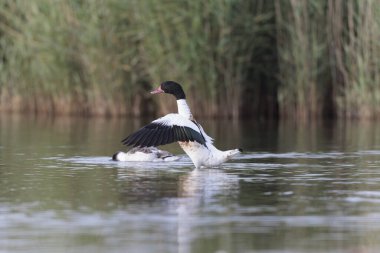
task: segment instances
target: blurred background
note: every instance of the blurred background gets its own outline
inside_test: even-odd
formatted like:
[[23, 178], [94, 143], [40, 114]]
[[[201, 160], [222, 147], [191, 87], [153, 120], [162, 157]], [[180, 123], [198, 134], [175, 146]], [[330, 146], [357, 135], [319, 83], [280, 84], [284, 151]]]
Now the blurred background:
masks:
[[43, 0], [35, 1], [13, 0], [0, 0], [0, 110], [45, 114], [65, 114], [117, 116], [126, 115], [140, 116], [171, 111], [174, 101], [164, 103], [163, 96], [153, 98], [146, 92], [165, 80], [174, 80], [183, 84], [192, 108], [196, 116], [286, 118], [306, 119], [323, 117], [336, 118], [374, 118], [380, 116], [380, 2], [376, 0], [321, 0], [317, 1], [295, 0], [219, 0], [205, 1], [183, 0], [179, 1], [97, 0], [90, 1], [70, 0]]

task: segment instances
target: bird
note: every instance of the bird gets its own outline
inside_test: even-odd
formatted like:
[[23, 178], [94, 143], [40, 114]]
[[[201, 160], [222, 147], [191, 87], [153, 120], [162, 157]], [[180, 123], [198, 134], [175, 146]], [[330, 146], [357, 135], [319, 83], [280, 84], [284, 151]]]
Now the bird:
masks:
[[155, 147], [135, 147], [128, 151], [127, 153], [120, 151], [116, 153], [112, 156], [112, 160], [116, 161], [120, 161], [147, 162], [149, 161], [154, 162], [166, 161], [165, 162], [171, 161], [175, 161], [180, 159], [180, 157], [174, 155], [167, 151], [161, 150]]
[[184, 151], [190, 158], [196, 168], [207, 167], [216, 167], [227, 161], [234, 156], [242, 152], [242, 149], [235, 149], [224, 151], [217, 149], [213, 144], [213, 139], [207, 135], [200, 124], [195, 120], [187, 103], [185, 93], [180, 84], [174, 81], [164, 81], [154, 90], [149, 93], [154, 94], [159, 94], [163, 93], [173, 95], [177, 100], [178, 113], [170, 113], [162, 117], [157, 119], [146, 125], [122, 140], [124, 145], [142, 148], [143, 147], [159, 146], [175, 142], [177, 142]]

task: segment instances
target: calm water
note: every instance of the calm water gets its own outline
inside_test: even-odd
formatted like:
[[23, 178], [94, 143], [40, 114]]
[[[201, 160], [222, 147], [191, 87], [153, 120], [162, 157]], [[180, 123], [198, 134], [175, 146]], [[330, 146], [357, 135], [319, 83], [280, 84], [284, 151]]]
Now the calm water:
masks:
[[[323, 124], [297, 125], [287, 122], [248, 122], [210, 121], [200, 120], [207, 132], [216, 139], [216, 145], [222, 148], [242, 147], [246, 152], [219, 168], [195, 170], [189, 159], [183, 155], [180, 161], [169, 163], [144, 163], [112, 162], [109, 157], [116, 151], [121, 150], [120, 140], [147, 121], [62, 118], [29, 118], [17, 116], [1, 116], [0, 121], [0, 252], [201, 252], [353, 252], [380, 252], [380, 123], [368, 122], [328, 122]], [[164, 148], [177, 154], [183, 154], [175, 144]]]

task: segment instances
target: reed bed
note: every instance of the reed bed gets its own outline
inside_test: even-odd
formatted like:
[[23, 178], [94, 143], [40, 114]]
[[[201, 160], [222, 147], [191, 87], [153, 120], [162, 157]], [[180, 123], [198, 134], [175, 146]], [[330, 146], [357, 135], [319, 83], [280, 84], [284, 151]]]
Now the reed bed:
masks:
[[323, 97], [326, 80], [323, 79], [323, 74], [325, 50], [323, 31], [325, 27], [324, 15], [321, 14], [325, 7], [323, 1], [316, 1], [312, 3], [305, 1], [292, 0], [286, 1], [276, 0], [277, 36], [277, 41], [279, 61], [279, 92], [278, 101], [280, 105], [281, 115], [287, 116], [291, 115], [300, 118], [307, 118], [310, 116], [321, 115], [323, 110]]
[[276, 0], [278, 60], [279, 66], [279, 93], [278, 100], [281, 115], [306, 119], [324, 115], [348, 118], [378, 118], [380, 110], [380, 82], [379, 77], [380, 71], [380, 2], [371, 0], [350, 0], [300, 1], [292, 0], [286, 1]]
[[[227, 0], [213, 1], [161, 1], [150, 0], [133, 2], [135, 10], [132, 18], [135, 22], [133, 26], [140, 32], [141, 45], [141, 54], [147, 67], [147, 71], [152, 80], [162, 80], [171, 79], [176, 80], [183, 84], [189, 95], [190, 102], [197, 105], [194, 109], [194, 113], [209, 116], [230, 116], [235, 117], [239, 116], [242, 92], [247, 81], [248, 71], [252, 64], [252, 58], [255, 51], [260, 45], [259, 32], [266, 27], [265, 22], [270, 18], [270, 14], [263, 11], [265, 1], [247, 1], [241, 0], [231, 1]], [[159, 104], [164, 111], [168, 111], [167, 105], [165, 98]]]
[[139, 76], [134, 73], [139, 64], [133, 45], [133, 36], [129, 37], [122, 16], [118, 16], [119, 12], [112, 12], [110, 8], [114, 3], [110, 1], [51, 1], [47, 0], [35, 1], [24, 1], [1, 1], [1, 51], [3, 60], [1, 66], [1, 107], [5, 110], [33, 111], [39, 113], [100, 115], [117, 114], [139, 114], [139, 104], [142, 99], [138, 86]]
[[100, 0], [86, 1], [64, 0], [49, 1], [0, 0], [0, 111], [20, 111], [37, 113], [95, 115], [129, 115], [142, 116], [153, 113], [172, 111], [172, 104], [163, 96], [153, 100], [146, 92], [164, 80], [175, 80], [183, 84], [195, 114], [199, 116], [228, 117], [290, 117], [300, 119], [307, 119], [325, 116], [375, 118], [380, 116], [380, 2], [373, 0], [322, 0], [318, 1], [294, 0], [218, 0], [144, 1]]
[[[357, 117], [372, 118], [380, 116], [380, 3], [377, 1], [351, 1], [340, 2], [346, 11], [345, 16], [340, 15], [336, 21], [342, 26], [347, 28], [340, 31], [340, 36], [344, 38], [343, 43], [336, 49], [337, 53], [334, 54], [334, 63], [336, 63], [336, 73], [342, 80], [334, 80], [334, 85], [338, 88], [335, 100], [337, 107], [337, 112], [339, 116], [348, 118]], [[336, 26], [334, 19], [329, 26]]]

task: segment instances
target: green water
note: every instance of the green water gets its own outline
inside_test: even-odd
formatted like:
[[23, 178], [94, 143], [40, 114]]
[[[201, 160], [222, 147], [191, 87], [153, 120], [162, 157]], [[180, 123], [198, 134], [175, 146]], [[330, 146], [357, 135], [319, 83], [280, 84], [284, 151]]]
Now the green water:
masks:
[[246, 152], [218, 168], [195, 170], [190, 161], [174, 143], [163, 148], [182, 156], [179, 161], [168, 163], [140, 163], [114, 162], [109, 159], [114, 152], [123, 149], [119, 141], [133, 130], [150, 120], [127, 120], [64, 118], [36, 118], [21, 116], [0, 116], [0, 252], [208, 252], [380, 252], [380, 124], [375, 122], [331, 122], [303, 125], [286, 122], [240, 122], [199, 120], [207, 132], [216, 139], [216, 145], [222, 149], [242, 147]]

